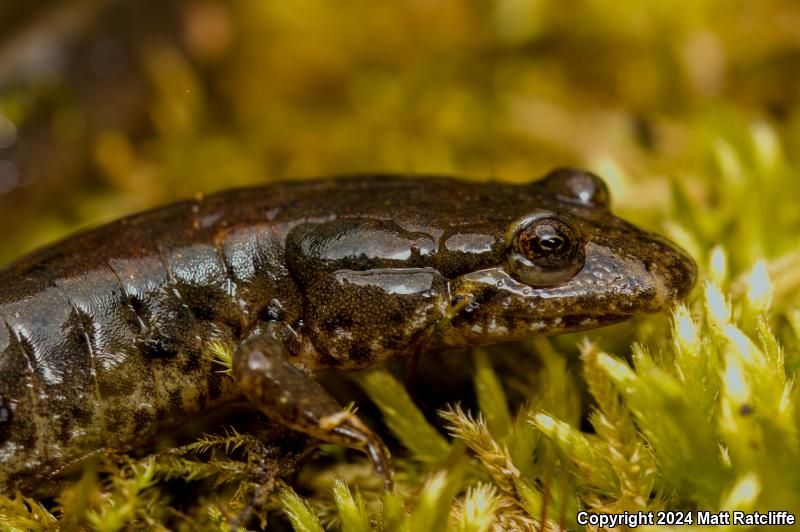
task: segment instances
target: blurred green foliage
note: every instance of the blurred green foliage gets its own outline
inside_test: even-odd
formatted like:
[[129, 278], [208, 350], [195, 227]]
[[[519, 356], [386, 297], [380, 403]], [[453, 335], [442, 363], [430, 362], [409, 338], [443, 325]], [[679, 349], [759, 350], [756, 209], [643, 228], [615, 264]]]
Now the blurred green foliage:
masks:
[[[329, 449], [328, 461], [308, 467], [298, 481], [302, 497], [284, 485], [272, 503], [298, 531], [340, 525], [345, 530], [367, 530], [369, 521], [386, 530], [489, 530], [493, 527], [574, 526], [575, 510], [702, 509], [786, 509], [800, 515], [800, 478], [796, 472], [800, 407], [792, 382], [800, 366], [800, 160], [800, 4], [790, 0], [655, 0], [644, 2], [513, 0], [375, 2], [364, 0], [271, 2], [252, 0], [143, 2], [0, 4], [0, 263], [84, 226], [187, 196], [233, 186], [340, 173], [380, 171], [458, 174], [467, 178], [525, 182], [560, 164], [592, 168], [609, 181], [616, 211], [635, 222], [667, 234], [687, 248], [701, 266], [701, 282], [688, 306], [676, 309], [671, 323], [654, 318], [591, 335], [577, 364], [575, 335], [474, 355], [474, 392], [481, 414], [453, 406], [439, 418], [423, 413], [391, 373], [381, 370], [358, 377], [359, 384], [383, 415], [387, 434], [397, 439], [398, 489], [382, 496], [365, 463]], [[107, 482], [98, 487], [93, 470], [61, 496], [62, 509], [52, 510], [64, 523], [108, 530], [133, 522], [145, 527], [222, 528], [243, 497], [236, 489], [202, 496], [196, 508], [171, 508], [164, 479], [206, 477], [229, 483], [249, 478], [241, 461], [229, 461], [222, 452], [194, 463], [183, 455], [99, 464]], [[56, 519], [33, 499], [0, 500], [0, 527], [48, 529]], [[245, 435], [206, 436], [196, 446], [248, 448]], [[82, 501], [78, 510], [67, 511], [69, 501]]]

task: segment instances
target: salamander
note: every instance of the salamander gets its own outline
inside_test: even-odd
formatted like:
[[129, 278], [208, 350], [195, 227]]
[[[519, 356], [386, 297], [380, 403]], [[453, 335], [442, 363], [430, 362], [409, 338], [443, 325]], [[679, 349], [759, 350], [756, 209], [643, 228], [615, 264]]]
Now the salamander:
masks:
[[[687, 254], [663, 238], [637, 228], [610, 213], [608, 189], [598, 176], [576, 169], [560, 169], [530, 183], [469, 182], [445, 177], [376, 175], [282, 183], [221, 192], [130, 216], [74, 235], [20, 259], [0, 270], [0, 490], [29, 490], [100, 449], [130, 449], [191, 418], [241, 399], [279, 424], [319, 440], [365, 451], [378, 473], [391, 477], [390, 455], [380, 438], [318, 385], [313, 374], [326, 369], [355, 370], [420, 353], [506, 342], [603, 326], [643, 313], [662, 311], [692, 288], [697, 269]], [[206, 350], [212, 340], [234, 346], [232, 377], [219, 372]]]

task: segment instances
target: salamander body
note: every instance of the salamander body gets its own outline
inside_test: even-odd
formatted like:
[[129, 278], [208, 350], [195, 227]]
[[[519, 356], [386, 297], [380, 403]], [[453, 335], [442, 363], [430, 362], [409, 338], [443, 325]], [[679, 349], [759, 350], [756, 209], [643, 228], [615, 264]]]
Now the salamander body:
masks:
[[[604, 183], [593, 174], [564, 168], [528, 184], [475, 183], [435, 177], [365, 176], [281, 184], [225, 192], [163, 207], [92, 229], [40, 250], [0, 270], [0, 490], [29, 489], [101, 448], [129, 449], [197, 415], [242, 398], [279, 423], [322, 440], [365, 450], [380, 473], [390, 474], [389, 456], [379, 439], [353, 415], [346, 412], [312, 379], [315, 371], [332, 368], [352, 370], [427, 351], [489, 344], [603, 326], [640, 313], [661, 311], [693, 286], [696, 268], [689, 257], [667, 241], [612, 216]], [[233, 378], [220, 372], [207, 352], [214, 340], [235, 347]]]

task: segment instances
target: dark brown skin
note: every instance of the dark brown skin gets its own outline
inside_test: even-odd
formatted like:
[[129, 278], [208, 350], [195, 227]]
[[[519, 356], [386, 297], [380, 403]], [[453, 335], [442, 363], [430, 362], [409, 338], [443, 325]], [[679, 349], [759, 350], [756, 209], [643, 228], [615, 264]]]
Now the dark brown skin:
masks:
[[[321, 440], [365, 450], [379, 472], [390, 478], [391, 467], [385, 446], [353, 414], [347, 413], [311, 378], [315, 371], [332, 368], [353, 370], [425, 351], [490, 344], [607, 325], [640, 313], [661, 311], [692, 288], [696, 269], [690, 258], [664, 239], [642, 231], [610, 214], [606, 187], [596, 176], [575, 170], [559, 170], [532, 184], [471, 183], [441, 178], [381, 176], [290, 183], [227, 192], [146, 212], [74, 236], [22, 259], [0, 271], [0, 490], [30, 489], [76, 461], [103, 448], [127, 450], [180, 423], [243, 396], [272, 420]], [[236, 346], [233, 379], [221, 373], [206, 352], [214, 339]]]

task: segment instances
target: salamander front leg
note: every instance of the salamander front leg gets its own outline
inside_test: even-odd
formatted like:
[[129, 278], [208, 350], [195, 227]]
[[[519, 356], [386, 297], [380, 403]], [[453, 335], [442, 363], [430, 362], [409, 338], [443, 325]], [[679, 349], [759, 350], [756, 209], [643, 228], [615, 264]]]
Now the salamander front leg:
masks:
[[269, 334], [262, 334], [249, 339], [240, 346], [234, 357], [234, 376], [246, 397], [262, 412], [276, 422], [325, 442], [337, 444], [363, 451], [367, 454], [377, 473], [383, 476], [387, 489], [391, 486], [393, 471], [388, 450], [379, 437], [367, 428], [354, 414], [343, 409], [311, 376], [288, 361], [288, 350], [281, 340]]

